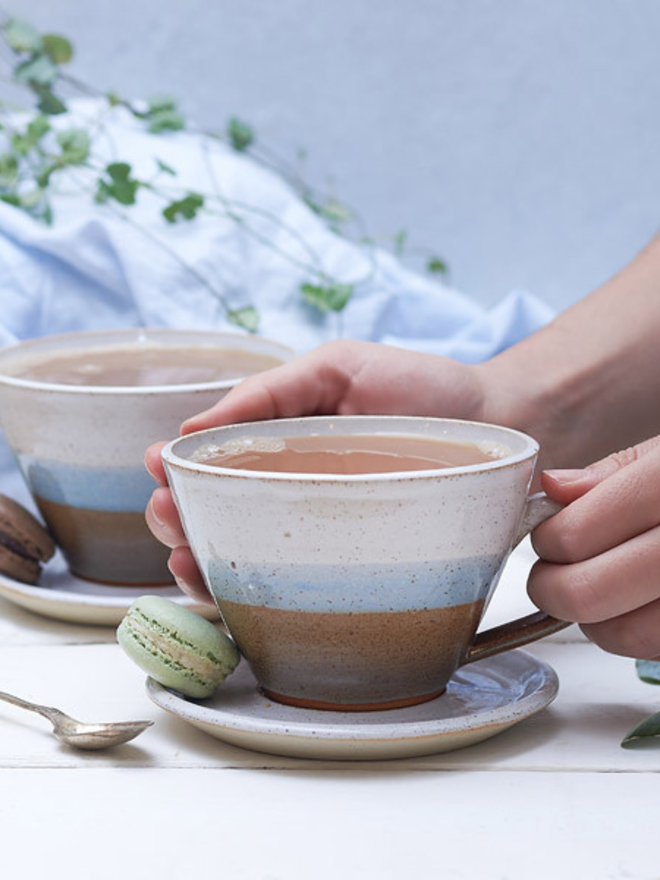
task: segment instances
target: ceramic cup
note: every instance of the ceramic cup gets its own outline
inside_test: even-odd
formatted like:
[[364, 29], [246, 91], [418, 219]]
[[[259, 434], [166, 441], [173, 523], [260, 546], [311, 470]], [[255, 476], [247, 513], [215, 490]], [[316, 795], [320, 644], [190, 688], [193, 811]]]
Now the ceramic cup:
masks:
[[[404, 707], [439, 696], [458, 666], [531, 641], [566, 625], [539, 613], [474, 636], [511, 549], [530, 529], [559, 508], [545, 496], [527, 497], [539, 447], [533, 439], [516, 431], [485, 424], [453, 420], [386, 416], [339, 416], [281, 420], [229, 426], [196, 433], [169, 443], [161, 453], [187, 537], [206, 583], [227, 626], [263, 690], [275, 700], [303, 707], [355, 711]], [[483, 463], [442, 469], [358, 475], [299, 474], [218, 467], [198, 462], [200, 448], [308, 435], [382, 434], [442, 439], [475, 445], [497, 456]]]
[[32, 494], [73, 574], [88, 580], [119, 585], [157, 585], [171, 583], [166, 550], [150, 533], [144, 519], [144, 510], [155, 484], [143, 465], [146, 448], [155, 441], [177, 435], [183, 420], [211, 406], [237, 382], [237, 378], [191, 384], [124, 386], [57, 384], [20, 375], [30, 366], [56, 356], [118, 348], [125, 350], [127, 359], [148, 348], [212, 348], [229, 357], [233, 351], [253, 353], [285, 361], [294, 354], [288, 347], [264, 338], [230, 333], [137, 328], [120, 330], [80, 332], [34, 339], [0, 350], [0, 426]]

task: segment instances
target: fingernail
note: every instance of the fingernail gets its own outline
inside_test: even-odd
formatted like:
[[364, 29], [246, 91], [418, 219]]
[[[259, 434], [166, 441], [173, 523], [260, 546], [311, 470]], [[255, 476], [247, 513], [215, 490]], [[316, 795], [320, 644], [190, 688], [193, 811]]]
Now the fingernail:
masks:
[[200, 423], [199, 422], [200, 417], [204, 415], [206, 411], [187, 418], [180, 426], [180, 435], [183, 435], [187, 433], [192, 433], [196, 429], [196, 425]]
[[544, 474], [560, 485], [565, 485], [578, 482], [586, 477], [587, 473], [584, 469], [565, 469], [561, 470], [548, 470], [544, 471]]
[[153, 498], [150, 498], [147, 506], [147, 510], [149, 514], [155, 523], [157, 525], [161, 528], [166, 528], [166, 524], [157, 516], [154, 509]]
[[182, 591], [186, 592], [187, 585], [185, 581], [172, 570], [171, 561], [172, 560], [168, 559], [167, 566], [176, 584]]

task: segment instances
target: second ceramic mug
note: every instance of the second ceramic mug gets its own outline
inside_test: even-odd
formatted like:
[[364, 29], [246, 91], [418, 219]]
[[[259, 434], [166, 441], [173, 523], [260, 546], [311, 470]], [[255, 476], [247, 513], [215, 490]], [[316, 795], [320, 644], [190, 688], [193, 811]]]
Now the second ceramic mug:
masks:
[[[159, 585], [173, 582], [167, 567], [168, 550], [150, 534], [143, 513], [155, 484], [144, 467], [144, 454], [149, 444], [178, 434], [183, 420], [211, 406], [235, 384], [252, 357], [261, 369], [292, 358], [291, 348], [263, 337], [233, 333], [155, 328], [132, 328], [119, 330], [77, 332], [29, 340], [0, 350], [0, 425], [40, 511], [74, 574], [84, 579], [116, 585]], [[75, 384], [52, 378], [63, 358], [87, 357], [81, 369], [98, 369], [99, 357], [108, 352], [119, 353], [120, 365], [157, 352], [162, 362], [154, 370], [155, 382], [138, 385], [120, 377], [98, 384]], [[182, 383], [174, 358], [177, 353], [190, 353], [191, 375], [206, 375], [209, 356], [229, 366], [241, 358], [238, 377]], [[193, 368], [197, 351], [204, 356], [205, 369], [197, 374]]]
[[[381, 416], [344, 416], [284, 420], [227, 426], [179, 438], [166, 446], [162, 455], [184, 529], [208, 587], [229, 630], [265, 692], [274, 699], [299, 706], [324, 709], [368, 710], [408, 706], [438, 696], [459, 665], [524, 644], [566, 625], [539, 613], [474, 637], [510, 552], [522, 535], [559, 508], [544, 497], [527, 497], [539, 447], [533, 439], [513, 429], [455, 420]], [[231, 449], [243, 443], [271, 446], [273, 441], [312, 434], [324, 436], [379, 435], [447, 440], [488, 450], [487, 461], [442, 469], [341, 475], [329, 473], [293, 473], [220, 467], [199, 462], [199, 449]]]

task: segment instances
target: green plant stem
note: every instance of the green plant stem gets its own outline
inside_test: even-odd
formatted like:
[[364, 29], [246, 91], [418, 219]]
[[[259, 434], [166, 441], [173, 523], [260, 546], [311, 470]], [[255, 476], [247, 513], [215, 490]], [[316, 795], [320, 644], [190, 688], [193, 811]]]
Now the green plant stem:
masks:
[[118, 218], [140, 233], [146, 238], [166, 252], [176, 263], [190, 274], [193, 278], [216, 298], [226, 313], [233, 311], [225, 298], [209, 280], [193, 266], [187, 262], [150, 230], [136, 222], [126, 213], [120, 210], [110, 203], [105, 206]]
[[[320, 277], [324, 275], [321, 262], [319, 257], [298, 232], [268, 210], [255, 207], [242, 202], [230, 201], [222, 192], [209, 155], [208, 147], [204, 142], [202, 150], [209, 177], [215, 196], [224, 208], [227, 216], [240, 224], [243, 229], [257, 240], [268, 245], [274, 251], [294, 264], [306, 271], [311, 271]], [[299, 243], [308, 254], [314, 265], [310, 266], [283, 250], [245, 223], [243, 219], [235, 214], [232, 205], [242, 210], [248, 211], [271, 221], [287, 232], [295, 241]]]

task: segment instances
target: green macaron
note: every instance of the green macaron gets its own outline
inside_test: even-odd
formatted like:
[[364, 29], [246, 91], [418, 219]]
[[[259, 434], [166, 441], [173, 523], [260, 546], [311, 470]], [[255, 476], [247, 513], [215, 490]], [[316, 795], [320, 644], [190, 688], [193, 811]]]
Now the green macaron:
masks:
[[144, 671], [159, 683], [192, 698], [204, 698], [210, 696], [238, 664], [241, 655], [233, 641], [212, 623], [189, 609], [163, 597], [144, 595], [133, 602], [117, 629], [117, 639], [126, 654]]

